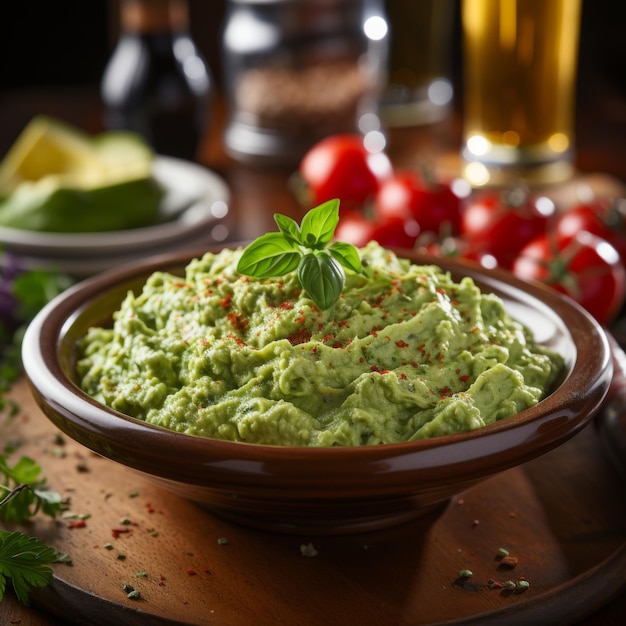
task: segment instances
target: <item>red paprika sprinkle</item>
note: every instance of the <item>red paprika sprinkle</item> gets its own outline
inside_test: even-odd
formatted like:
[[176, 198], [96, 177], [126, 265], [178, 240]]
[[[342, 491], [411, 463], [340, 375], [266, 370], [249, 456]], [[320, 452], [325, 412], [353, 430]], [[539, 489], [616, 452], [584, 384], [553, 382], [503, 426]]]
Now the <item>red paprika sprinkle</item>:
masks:
[[82, 528], [86, 527], [86, 522], [83, 520], [78, 520], [74, 521], [69, 521], [67, 524], [68, 528], [73, 529], [78, 528]]
[[227, 308], [231, 306], [232, 296], [231, 294], [227, 294], [224, 298], [219, 301], [219, 305], [224, 308]]
[[311, 338], [311, 331], [304, 328], [299, 330], [295, 333], [288, 336], [287, 339], [291, 344], [293, 346], [308, 342]]
[[395, 344], [398, 348], [405, 348], [409, 347], [409, 344], [403, 340], [398, 340], [400, 341], [396, 341]]
[[243, 317], [243, 313], [239, 312], [240, 313], [228, 313], [227, 318], [232, 327], [240, 331], [244, 331], [249, 325], [249, 321]]

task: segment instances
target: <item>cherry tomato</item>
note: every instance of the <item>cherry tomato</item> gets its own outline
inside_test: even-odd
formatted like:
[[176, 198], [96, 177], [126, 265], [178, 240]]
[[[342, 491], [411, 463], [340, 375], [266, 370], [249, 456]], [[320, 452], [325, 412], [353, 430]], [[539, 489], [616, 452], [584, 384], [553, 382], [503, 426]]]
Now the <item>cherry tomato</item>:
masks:
[[413, 219], [419, 224], [421, 232], [432, 232], [444, 235], [455, 235], [459, 233], [461, 221], [461, 210], [464, 200], [463, 196], [456, 193], [453, 186], [447, 183], [429, 183], [416, 171], [403, 171], [395, 174], [383, 182], [375, 198], [374, 210], [380, 218], [400, 217], [406, 219]]
[[580, 230], [585, 230], [606, 239], [617, 249], [623, 261], [626, 265], [626, 198], [615, 201], [607, 198], [597, 198], [592, 201], [576, 205], [559, 215], [554, 224], [553, 228], [561, 236], [572, 236]]
[[372, 152], [366, 148], [362, 137], [357, 135], [340, 134], [327, 137], [311, 147], [300, 162], [299, 174], [306, 190], [308, 204], [318, 205], [326, 201], [336, 198], [340, 199], [342, 208], [356, 210], [362, 208], [364, 204], [374, 197], [380, 186], [381, 182], [392, 174], [391, 161], [384, 151]]
[[555, 213], [555, 204], [548, 197], [528, 195], [524, 190], [513, 189], [502, 194], [489, 192], [477, 196], [469, 200], [462, 215], [461, 228], [462, 234], [470, 240], [475, 248], [493, 256], [501, 267], [510, 269], [519, 252], [526, 243], [546, 232], [549, 220]]
[[574, 236], [562, 237], [552, 232], [542, 234], [524, 246], [514, 264], [512, 270], [515, 275], [525, 280], [535, 279], [544, 282], [560, 292], [569, 296], [580, 304], [602, 324], [610, 322], [618, 313], [626, 295], [626, 272], [616, 249], [607, 241], [586, 231], [579, 231]]
[[419, 226], [412, 220], [406, 220], [397, 217], [393, 217], [386, 220], [370, 220], [359, 211], [347, 211], [341, 215], [340, 221], [335, 231], [335, 238], [340, 241], [344, 241], [361, 248], [374, 239], [382, 246], [387, 247], [413, 248], [419, 232]]

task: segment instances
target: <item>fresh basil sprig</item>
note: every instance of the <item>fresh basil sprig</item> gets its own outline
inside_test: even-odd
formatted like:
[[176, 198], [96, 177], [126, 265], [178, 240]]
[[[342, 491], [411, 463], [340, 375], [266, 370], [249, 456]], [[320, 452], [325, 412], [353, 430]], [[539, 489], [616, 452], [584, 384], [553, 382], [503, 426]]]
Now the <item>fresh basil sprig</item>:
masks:
[[358, 273], [363, 270], [357, 247], [344, 242], [331, 242], [339, 221], [339, 199], [333, 199], [312, 209], [305, 214], [300, 225], [290, 217], [280, 214], [273, 215], [279, 231], [264, 234], [246, 247], [238, 263], [237, 271], [242, 274], [262, 279], [277, 277], [296, 270], [301, 286], [321, 310], [328, 309], [338, 300], [345, 284], [345, 269]]

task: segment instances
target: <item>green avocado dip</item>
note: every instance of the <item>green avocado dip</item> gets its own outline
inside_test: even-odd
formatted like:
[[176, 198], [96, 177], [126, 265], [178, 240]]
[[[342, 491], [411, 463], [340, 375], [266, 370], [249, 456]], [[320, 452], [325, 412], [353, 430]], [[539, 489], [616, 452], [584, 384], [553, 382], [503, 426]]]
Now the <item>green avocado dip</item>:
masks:
[[483, 294], [468, 276], [456, 283], [438, 266], [417, 266], [372, 243], [360, 250], [364, 272], [346, 272], [345, 289], [335, 304], [322, 311], [299, 285], [295, 270], [278, 279], [257, 279], [236, 272], [241, 249], [209, 253], [188, 263], [184, 277], [156, 271], [147, 281], [140, 295], [129, 293], [114, 318], [113, 329], [91, 328], [82, 342], [78, 371], [82, 388], [99, 401], [123, 413], [181, 433], [240, 442], [289, 446], [354, 446], [397, 443], [472, 430], [509, 417], [541, 401], [563, 367], [563, 358], [543, 345], [538, 345], [527, 328], [506, 314], [502, 301], [494, 294]]

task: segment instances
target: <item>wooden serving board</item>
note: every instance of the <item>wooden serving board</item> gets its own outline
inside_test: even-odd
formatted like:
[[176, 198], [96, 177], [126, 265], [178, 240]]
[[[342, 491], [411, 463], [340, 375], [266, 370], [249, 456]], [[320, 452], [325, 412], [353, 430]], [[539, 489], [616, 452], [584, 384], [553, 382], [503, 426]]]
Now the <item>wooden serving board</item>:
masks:
[[[468, 625], [571, 624], [594, 612], [626, 588], [626, 510], [625, 487], [608, 462], [594, 424], [570, 441], [539, 459], [489, 480], [456, 497], [437, 515], [388, 530], [350, 536], [288, 536], [247, 529], [222, 520], [194, 505], [157, 487], [139, 473], [97, 456], [58, 433], [36, 406], [24, 381], [20, 381], [11, 393], [22, 409], [17, 417], [0, 419], [0, 443], [11, 441], [21, 444], [16, 454], [33, 456], [41, 465], [51, 487], [70, 499], [70, 510], [76, 518], [40, 519], [20, 530], [34, 534], [70, 557], [73, 564], [55, 563], [53, 584], [32, 594], [33, 602], [54, 617], [48, 624], [114, 625], [185, 624], [227, 626], [264, 625], [315, 626], [458, 624]], [[489, 579], [518, 581], [524, 576], [530, 585], [525, 591], [490, 588]], [[519, 560], [515, 568], [504, 567], [497, 557], [501, 547]], [[458, 573], [465, 568], [474, 572], [471, 578], [459, 579]], [[128, 597], [131, 588], [139, 592], [139, 598]]]

